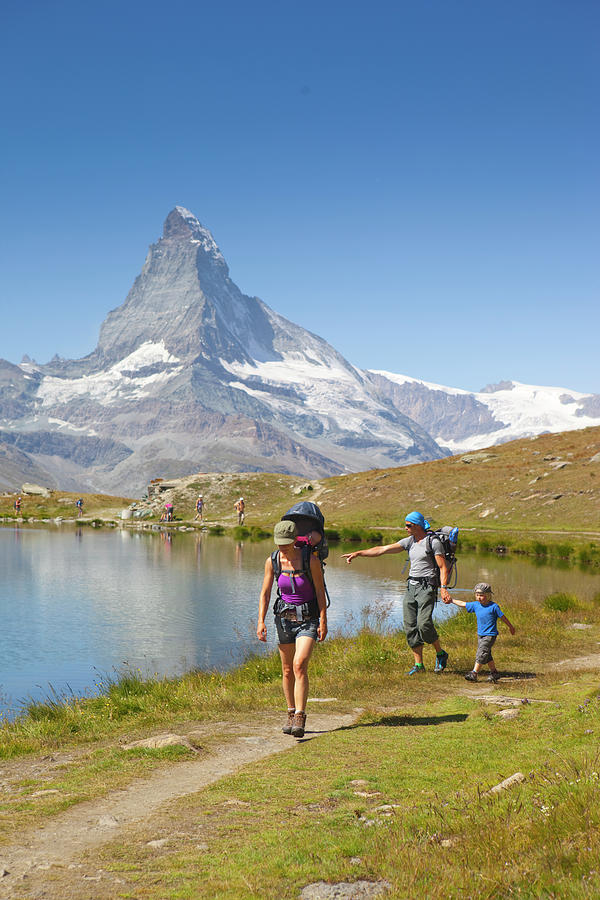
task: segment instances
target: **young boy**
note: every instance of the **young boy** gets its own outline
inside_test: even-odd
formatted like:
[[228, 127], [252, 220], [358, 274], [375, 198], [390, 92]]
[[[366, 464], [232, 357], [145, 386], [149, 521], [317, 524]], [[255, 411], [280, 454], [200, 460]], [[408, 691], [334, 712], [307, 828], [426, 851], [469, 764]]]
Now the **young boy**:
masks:
[[487, 583], [481, 582], [474, 587], [475, 602], [466, 602], [452, 598], [450, 600], [455, 606], [464, 607], [469, 613], [475, 613], [477, 620], [478, 644], [475, 663], [472, 671], [465, 675], [466, 681], [477, 682], [480, 669], [482, 665], [488, 665], [490, 670], [488, 681], [495, 683], [499, 680], [499, 674], [492, 656], [492, 648], [498, 635], [497, 620], [501, 619], [507, 625], [511, 634], [515, 635], [515, 628], [496, 603], [492, 601], [492, 587]]

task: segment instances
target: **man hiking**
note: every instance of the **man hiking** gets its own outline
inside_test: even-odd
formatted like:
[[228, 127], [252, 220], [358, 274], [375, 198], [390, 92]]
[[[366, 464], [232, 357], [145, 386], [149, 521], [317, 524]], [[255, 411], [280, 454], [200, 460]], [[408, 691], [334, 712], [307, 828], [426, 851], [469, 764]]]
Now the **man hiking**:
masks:
[[405, 527], [409, 535], [395, 543], [356, 551], [342, 556], [350, 564], [355, 557], [377, 557], [387, 554], [408, 551], [410, 566], [406, 592], [403, 599], [403, 619], [407, 642], [414, 655], [414, 664], [407, 675], [413, 675], [424, 672], [423, 655], [424, 643], [433, 644], [436, 651], [435, 672], [440, 674], [447, 665], [448, 655], [442, 648], [433, 621], [433, 615], [439, 584], [444, 602], [449, 598], [447, 565], [442, 545], [438, 538], [430, 532], [428, 522], [420, 512], [414, 511], [405, 516]]
[[240, 497], [238, 501], [234, 504], [234, 508], [237, 513], [238, 521], [238, 525], [243, 525], [245, 517], [245, 502], [243, 497]]

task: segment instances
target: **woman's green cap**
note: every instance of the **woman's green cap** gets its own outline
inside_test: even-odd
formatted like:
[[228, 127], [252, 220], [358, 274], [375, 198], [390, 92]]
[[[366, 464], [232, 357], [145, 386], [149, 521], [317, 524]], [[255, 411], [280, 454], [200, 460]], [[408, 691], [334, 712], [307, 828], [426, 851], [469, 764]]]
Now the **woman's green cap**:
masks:
[[277, 545], [284, 545], [294, 543], [298, 534], [296, 524], [290, 520], [284, 520], [276, 523], [274, 530], [274, 540]]

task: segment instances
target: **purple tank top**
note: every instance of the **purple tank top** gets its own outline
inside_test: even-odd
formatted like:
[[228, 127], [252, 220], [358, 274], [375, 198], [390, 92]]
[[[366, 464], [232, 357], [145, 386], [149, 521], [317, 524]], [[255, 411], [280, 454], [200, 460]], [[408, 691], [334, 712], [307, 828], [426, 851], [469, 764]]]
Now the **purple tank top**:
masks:
[[278, 579], [278, 584], [282, 599], [289, 604], [300, 605], [312, 601], [314, 597], [314, 590], [311, 582], [307, 575], [302, 572], [294, 572], [282, 571]]

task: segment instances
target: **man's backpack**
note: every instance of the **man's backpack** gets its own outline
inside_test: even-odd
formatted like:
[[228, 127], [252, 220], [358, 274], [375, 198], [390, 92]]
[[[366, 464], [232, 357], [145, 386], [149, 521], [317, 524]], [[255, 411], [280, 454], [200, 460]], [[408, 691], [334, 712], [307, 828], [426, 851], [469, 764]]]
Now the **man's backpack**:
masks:
[[[320, 509], [315, 503], [308, 501], [301, 501], [290, 508], [282, 517], [282, 521], [287, 520], [293, 521], [296, 525], [299, 537], [297, 543], [302, 547], [302, 560], [303, 570], [312, 581], [310, 570], [310, 558], [313, 553], [320, 560], [322, 571], [326, 565], [325, 561], [330, 553], [325, 532], [325, 519]], [[279, 554], [277, 550], [272, 555], [273, 569], [276, 580], [281, 570], [276, 568], [279, 564]], [[309, 544], [307, 537], [313, 531], [317, 531], [321, 536], [320, 541], [314, 545]], [[325, 591], [328, 607], [330, 604], [330, 599], [326, 584]], [[277, 555], [277, 563], [273, 559]]]
[[[426, 535], [427, 547], [427, 552], [435, 556], [432, 549], [432, 542], [434, 537], [440, 541], [447, 567], [447, 587], [450, 589], [455, 587], [457, 582], [457, 562], [456, 553], [459, 530], [457, 526], [444, 526], [438, 530], [429, 530]], [[437, 574], [438, 587], [440, 586], [439, 569], [437, 569]], [[454, 574], [454, 582], [451, 581]]]

